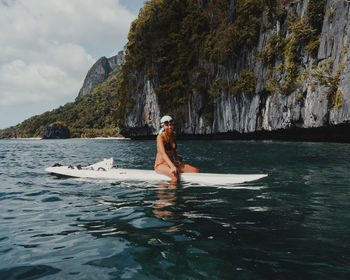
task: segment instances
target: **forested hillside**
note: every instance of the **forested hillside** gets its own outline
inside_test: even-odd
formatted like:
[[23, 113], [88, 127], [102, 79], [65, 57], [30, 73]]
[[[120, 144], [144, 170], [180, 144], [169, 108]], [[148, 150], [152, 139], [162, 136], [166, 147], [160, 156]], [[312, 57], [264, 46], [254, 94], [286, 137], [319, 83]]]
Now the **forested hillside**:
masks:
[[117, 105], [117, 88], [119, 84], [119, 75], [116, 71], [102, 84], [98, 85], [91, 93], [78, 98], [75, 102], [69, 103], [54, 110], [32, 117], [17, 125], [8, 129], [0, 130], [0, 138], [14, 138], [37, 137], [42, 137], [45, 130], [50, 124], [56, 123], [60, 123], [68, 127], [70, 131], [71, 137], [79, 137], [118, 136], [118, 129], [116, 126], [115, 109]]

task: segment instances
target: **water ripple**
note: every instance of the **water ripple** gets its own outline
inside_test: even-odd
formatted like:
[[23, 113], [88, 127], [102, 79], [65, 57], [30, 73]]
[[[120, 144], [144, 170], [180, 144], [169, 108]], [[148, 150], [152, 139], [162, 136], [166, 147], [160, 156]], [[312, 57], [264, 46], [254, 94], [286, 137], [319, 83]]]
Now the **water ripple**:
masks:
[[36, 265], [34, 266], [19, 266], [0, 270], [0, 278], [3, 279], [35, 279], [54, 274], [58, 273], [60, 270], [50, 266], [44, 265]]

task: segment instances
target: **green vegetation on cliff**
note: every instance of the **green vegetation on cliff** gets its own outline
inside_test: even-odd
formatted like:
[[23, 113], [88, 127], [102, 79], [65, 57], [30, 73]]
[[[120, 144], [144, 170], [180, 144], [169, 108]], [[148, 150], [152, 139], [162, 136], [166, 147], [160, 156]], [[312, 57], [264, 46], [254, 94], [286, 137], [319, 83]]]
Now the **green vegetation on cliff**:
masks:
[[[325, 0], [309, 0], [306, 13], [302, 18], [297, 16], [295, 1], [283, 0], [239, 0], [235, 2], [227, 0], [153, 0], [147, 2], [130, 29], [125, 63], [122, 69], [122, 76], [120, 92], [121, 96], [118, 112], [121, 124], [129, 106], [133, 106], [131, 95], [140, 92], [144, 86], [145, 80], [149, 79], [155, 82], [155, 89], [162, 114], [171, 113], [179, 120], [186, 112], [186, 105], [191, 92], [202, 94], [205, 106], [202, 111], [210, 125], [216, 97], [224, 91], [229, 92], [234, 95], [255, 93], [256, 79], [251, 63], [243, 59], [251, 53], [268, 66], [267, 81], [267, 90], [273, 93], [277, 92], [289, 94], [297, 90], [300, 85], [299, 77], [303, 71], [300, 59], [306, 51], [313, 59], [317, 56], [319, 42], [325, 11]], [[227, 68], [235, 64], [235, 60], [243, 62], [233, 70], [238, 73], [232, 77], [220, 77], [218, 68], [220, 65]], [[260, 53], [256, 52], [259, 36], [263, 31], [270, 35], [268, 43]], [[271, 31], [277, 26], [281, 26], [277, 32]]]
[[309, 0], [307, 8], [307, 14], [299, 19], [292, 8], [287, 15], [287, 22], [289, 34], [285, 31], [280, 31], [271, 35], [267, 44], [258, 56], [264, 63], [268, 65], [268, 69], [267, 76], [268, 76], [267, 89], [272, 93], [277, 92], [285, 94], [289, 94], [295, 91], [304, 81], [301, 77], [305, 69], [300, 60], [305, 50], [312, 58], [316, 58], [320, 42], [319, 38], [323, 24], [325, 0]]
[[[140, 73], [157, 82], [155, 86], [161, 113], [170, 113], [179, 119], [182, 115], [189, 96], [194, 90], [202, 95], [207, 105], [203, 110], [204, 114], [210, 118], [214, 96], [211, 89], [216, 88], [215, 83], [204, 87], [196, 80], [197, 73], [205, 79], [210, 75], [208, 68], [200, 66], [200, 61], [206, 61], [215, 65], [227, 65], [229, 58], [239, 57], [243, 49], [248, 50], [255, 47], [262, 24], [262, 17], [264, 8], [269, 7], [273, 8], [276, 4], [276, 0], [238, 0], [236, 8], [230, 6], [231, 1], [225, 0], [153, 0], [146, 3], [138, 18], [132, 23], [129, 34], [125, 62], [122, 68], [121, 91], [121, 101], [118, 110], [121, 123], [125, 114], [127, 106], [133, 106], [130, 93], [139, 92], [143, 87], [144, 80], [139, 80]], [[234, 95], [241, 93], [250, 93], [255, 91], [255, 78], [252, 70], [244, 68], [236, 81], [227, 81], [228, 86]], [[244, 75], [248, 75], [249, 79], [242, 84]]]

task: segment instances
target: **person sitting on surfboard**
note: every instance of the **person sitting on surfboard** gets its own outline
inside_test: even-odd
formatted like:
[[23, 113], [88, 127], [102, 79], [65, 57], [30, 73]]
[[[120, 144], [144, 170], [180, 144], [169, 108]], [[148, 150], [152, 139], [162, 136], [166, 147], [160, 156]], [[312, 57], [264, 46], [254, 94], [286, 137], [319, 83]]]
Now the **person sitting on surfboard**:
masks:
[[168, 176], [172, 179], [172, 183], [177, 183], [179, 179], [179, 173], [190, 172], [194, 172], [198, 173], [200, 170], [193, 166], [186, 164], [182, 163], [182, 158], [177, 154], [176, 149], [176, 134], [174, 130], [174, 126], [172, 117], [166, 115], [161, 118], [161, 129], [157, 137], [157, 153], [156, 157], [154, 170], [160, 174], [164, 174]]

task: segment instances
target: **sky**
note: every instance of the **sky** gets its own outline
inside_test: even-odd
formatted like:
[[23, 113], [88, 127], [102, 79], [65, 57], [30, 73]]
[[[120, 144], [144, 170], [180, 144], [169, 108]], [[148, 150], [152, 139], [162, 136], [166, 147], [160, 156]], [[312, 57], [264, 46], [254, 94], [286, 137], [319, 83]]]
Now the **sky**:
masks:
[[75, 100], [82, 85], [87, 72], [96, 60], [103, 56], [110, 57], [117, 54], [127, 42], [127, 35], [132, 21], [137, 18], [140, 9], [144, 6], [145, 0], [0, 0], [0, 130], [17, 124], [32, 116], [48, 111]]

